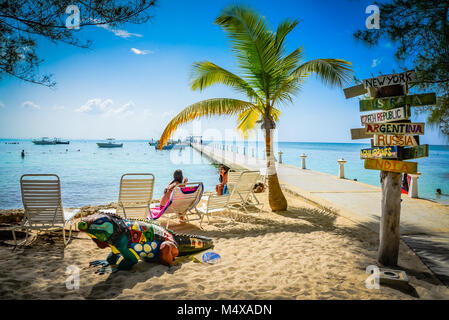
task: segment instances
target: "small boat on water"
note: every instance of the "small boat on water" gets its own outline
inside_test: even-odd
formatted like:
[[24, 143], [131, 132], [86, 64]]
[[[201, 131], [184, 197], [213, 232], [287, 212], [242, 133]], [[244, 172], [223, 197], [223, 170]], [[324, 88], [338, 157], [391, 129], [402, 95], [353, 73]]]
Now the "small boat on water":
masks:
[[55, 138], [51, 139], [47, 137], [44, 137], [40, 139], [33, 139], [32, 142], [37, 145], [45, 145], [64, 144], [68, 144], [71, 143], [67, 140], [62, 140], [59, 138]]
[[67, 140], [62, 140], [59, 138], [54, 138], [55, 144], [68, 144], [71, 142]]
[[112, 142], [116, 139], [112, 138], [107, 138], [109, 139], [105, 139], [109, 142], [101, 143], [97, 143], [98, 147], [103, 148], [113, 148], [122, 147], [123, 145], [123, 143], [116, 143]]
[[37, 145], [52, 145], [56, 144], [55, 140], [51, 140], [50, 138], [46, 137], [42, 137], [42, 138], [38, 140], [39, 139], [33, 139], [32, 142]]
[[[169, 150], [173, 149], [174, 145], [175, 144], [168, 144], [164, 146], [163, 146], [162, 150]], [[160, 150], [158, 148], [158, 143], [154, 146], [156, 150]]]

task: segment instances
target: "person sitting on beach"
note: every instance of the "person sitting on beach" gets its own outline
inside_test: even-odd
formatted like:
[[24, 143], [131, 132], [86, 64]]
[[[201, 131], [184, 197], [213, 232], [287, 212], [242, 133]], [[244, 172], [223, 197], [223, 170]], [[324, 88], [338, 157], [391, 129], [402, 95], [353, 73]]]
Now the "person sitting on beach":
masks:
[[222, 195], [227, 193], [227, 182], [228, 172], [230, 168], [224, 165], [221, 165], [219, 169], [219, 175], [220, 173], [219, 180], [220, 184], [217, 184], [216, 187], [216, 191], [218, 195]]
[[164, 190], [164, 193], [160, 201], [160, 206], [163, 207], [169, 202], [172, 193], [175, 187], [179, 185], [180, 184], [189, 182], [188, 181], [187, 177], [184, 180], [182, 170], [177, 169], [179, 170], [175, 170], [173, 175], [173, 179]]

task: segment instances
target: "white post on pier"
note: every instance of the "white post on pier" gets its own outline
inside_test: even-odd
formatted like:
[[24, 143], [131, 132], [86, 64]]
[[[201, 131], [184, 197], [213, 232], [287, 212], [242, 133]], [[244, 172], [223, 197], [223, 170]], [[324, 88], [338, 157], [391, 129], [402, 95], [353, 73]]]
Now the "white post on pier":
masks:
[[279, 157], [279, 163], [282, 164], [282, 156], [283, 152], [279, 151], [278, 153]]
[[252, 148], [252, 157], [254, 157], [254, 148]]
[[306, 169], [306, 161], [307, 155], [304, 154], [304, 153], [300, 156], [302, 159], [302, 169]]
[[339, 163], [339, 178], [343, 179], [345, 178], [344, 175], [344, 165], [347, 161], [342, 158], [336, 161]]
[[421, 174], [419, 171], [418, 173], [414, 174], [407, 174], [411, 176], [411, 182], [408, 193], [409, 197], [414, 198], [418, 198], [418, 181], [417, 181]]

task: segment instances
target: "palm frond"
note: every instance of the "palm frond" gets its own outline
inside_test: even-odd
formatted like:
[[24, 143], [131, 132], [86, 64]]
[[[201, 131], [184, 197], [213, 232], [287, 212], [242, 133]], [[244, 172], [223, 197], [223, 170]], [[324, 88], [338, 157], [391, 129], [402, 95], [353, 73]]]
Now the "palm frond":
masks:
[[278, 26], [275, 37], [275, 44], [279, 54], [283, 53], [284, 46], [284, 42], [286, 37], [296, 26], [296, 25], [301, 21], [297, 20], [286, 19], [278, 25]]
[[345, 84], [350, 82], [353, 71], [351, 67], [352, 64], [350, 62], [340, 59], [315, 59], [304, 63], [292, 72], [292, 75], [301, 76], [308, 75], [314, 72], [317, 76], [325, 85], [341, 87]]
[[291, 94], [292, 95], [296, 94], [299, 90], [303, 82], [306, 77], [305, 75], [292, 75], [293, 70], [294, 70], [299, 66], [302, 61], [304, 57], [304, 51], [302, 46], [301, 46], [280, 60], [278, 64], [270, 85], [270, 93], [271, 91], [270, 99], [273, 105], [279, 100], [292, 102]]
[[181, 125], [188, 122], [201, 117], [209, 117], [219, 115], [237, 115], [246, 110], [251, 108], [255, 108], [255, 105], [249, 102], [236, 99], [222, 98], [216, 98], [201, 101], [188, 106], [177, 115], [168, 123], [159, 140], [159, 148], [163, 147], [176, 129]]
[[207, 61], [199, 62], [193, 64], [192, 73], [192, 77], [191, 86], [192, 90], [201, 90], [215, 84], [223, 84], [232, 87], [238, 91], [243, 93], [247, 95], [252, 101], [258, 102], [263, 101], [254, 90], [245, 80], [231, 72], [224, 69], [211, 62]]
[[237, 120], [237, 130], [239, 130], [244, 139], [248, 138], [248, 135], [251, 130], [255, 128], [256, 125], [258, 120], [260, 119], [261, 113], [259, 109], [251, 108], [240, 113]]
[[269, 28], [265, 18], [257, 13], [253, 9], [239, 5], [231, 5], [223, 10], [220, 16], [216, 18], [215, 23], [221, 26], [227, 34], [230, 39], [232, 48], [236, 55], [239, 65], [248, 81], [253, 87], [257, 88], [262, 92], [266, 92], [268, 88], [270, 73], [276, 64], [277, 58], [277, 51], [275, 46], [274, 35]]

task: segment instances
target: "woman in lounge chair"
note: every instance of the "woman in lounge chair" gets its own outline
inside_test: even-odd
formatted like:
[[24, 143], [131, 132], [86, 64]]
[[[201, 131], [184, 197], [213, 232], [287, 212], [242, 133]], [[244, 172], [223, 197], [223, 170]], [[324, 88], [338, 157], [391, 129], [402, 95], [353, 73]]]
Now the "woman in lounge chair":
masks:
[[221, 165], [219, 171], [220, 177], [219, 175], [219, 180], [220, 184], [217, 184], [216, 187], [216, 191], [218, 195], [222, 195], [227, 193], [227, 182], [228, 172], [230, 168], [224, 165]]
[[182, 170], [178, 170], [180, 169], [174, 171], [173, 177], [173, 181], [170, 182], [168, 186], [164, 189], [164, 193], [160, 200], [160, 206], [163, 207], [167, 204], [175, 187], [180, 184], [189, 182], [187, 178], [184, 179], [183, 176]]

